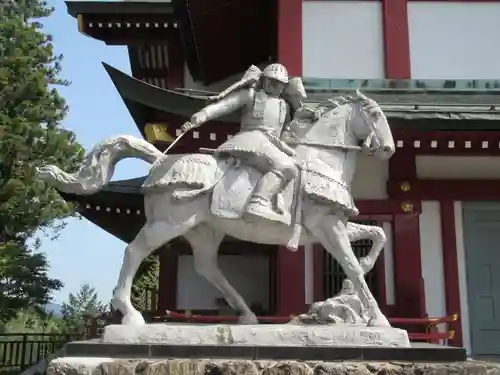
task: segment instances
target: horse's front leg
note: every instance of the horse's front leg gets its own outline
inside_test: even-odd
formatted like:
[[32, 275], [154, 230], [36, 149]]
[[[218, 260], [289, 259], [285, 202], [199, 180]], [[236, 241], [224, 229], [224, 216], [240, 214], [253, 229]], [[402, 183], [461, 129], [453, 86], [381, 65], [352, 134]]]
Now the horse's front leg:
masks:
[[306, 218], [305, 225], [310, 232], [318, 239], [323, 246], [339, 263], [347, 277], [353, 284], [365, 308], [370, 319], [369, 325], [378, 326], [390, 327], [390, 323], [381, 311], [368, 286], [365, 280], [363, 270], [358, 261], [353, 251], [350, 243], [345, 219], [342, 214], [325, 216], [319, 215], [312, 215]]
[[186, 233], [184, 237], [190, 244], [192, 248], [194, 261], [194, 266], [197, 272], [221, 292], [229, 305], [240, 314], [239, 324], [258, 324], [257, 318], [240, 295], [230, 284], [220, 269], [217, 261], [218, 249], [224, 237], [225, 233], [217, 231], [205, 224], [197, 227]]
[[381, 227], [373, 225], [365, 225], [352, 222], [348, 222], [346, 226], [350, 243], [357, 241], [367, 239], [372, 240], [372, 246], [368, 254], [359, 260], [361, 266], [365, 275], [372, 270], [386, 243], [386, 236], [384, 231]]

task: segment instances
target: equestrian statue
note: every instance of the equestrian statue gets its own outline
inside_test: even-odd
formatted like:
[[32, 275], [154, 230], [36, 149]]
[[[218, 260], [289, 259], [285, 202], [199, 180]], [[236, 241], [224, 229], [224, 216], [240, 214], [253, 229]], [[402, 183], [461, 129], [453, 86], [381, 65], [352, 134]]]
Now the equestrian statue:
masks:
[[[368, 288], [364, 276], [373, 266], [386, 240], [381, 228], [347, 222], [358, 213], [351, 192], [351, 184], [356, 166], [356, 158], [359, 153], [368, 153], [383, 160], [391, 157], [395, 151], [394, 141], [386, 117], [378, 104], [358, 91], [355, 95], [334, 97], [313, 107], [304, 102], [306, 94], [300, 78], [291, 78], [282, 64], [271, 64], [262, 70], [252, 65], [240, 80], [218, 95], [203, 97], [209, 104], [191, 116], [190, 121], [182, 125], [182, 135], [215, 119], [236, 112], [240, 114], [240, 131], [215, 149], [202, 149], [200, 153], [178, 155], [164, 154], [146, 140], [124, 135], [109, 138], [96, 145], [88, 154], [77, 172], [70, 174], [53, 165], [38, 168], [39, 177], [62, 192], [84, 195], [95, 193], [111, 180], [116, 163], [125, 158], [138, 158], [153, 164], [141, 188], [144, 195], [146, 223], [126, 249], [120, 275], [112, 299], [112, 306], [123, 314], [122, 324], [141, 325], [145, 323], [141, 314], [133, 307], [130, 299], [132, 282], [141, 262], [155, 250], [177, 237], [183, 236], [192, 246], [195, 269], [221, 292], [231, 307], [239, 313], [241, 324], [257, 324], [257, 318], [240, 295], [229, 283], [217, 264], [218, 248], [226, 234], [245, 241], [286, 246], [294, 252], [300, 245], [320, 243], [340, 264], [364, 308], [363, 316], [369, 326], [391, 327]], [[363, 238], [375, 238], [371, 253], [359, 262], [349, 242]]]

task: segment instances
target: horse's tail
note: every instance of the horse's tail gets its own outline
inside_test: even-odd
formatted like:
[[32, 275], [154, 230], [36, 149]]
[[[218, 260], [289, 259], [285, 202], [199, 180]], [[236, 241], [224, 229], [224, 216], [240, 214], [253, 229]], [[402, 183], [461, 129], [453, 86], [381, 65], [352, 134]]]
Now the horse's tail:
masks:
[[37, 168], [38, 177], [43, 181], [54, 186], [62, 192], [81, 195], [89, 195], [98, 192], [104, 185], [108, 183], [113, 176], [116, 164], [120, 161], [127, 158], [137, 158], [152, 164], [164, 155], [159, 150], [150, 143], [142, 139], [131, 136], [115, 136], [107, 139], [96, 145], [85, 157], [79, 170], [74, 173], [67, 173], [55, 165], [49, 165]]

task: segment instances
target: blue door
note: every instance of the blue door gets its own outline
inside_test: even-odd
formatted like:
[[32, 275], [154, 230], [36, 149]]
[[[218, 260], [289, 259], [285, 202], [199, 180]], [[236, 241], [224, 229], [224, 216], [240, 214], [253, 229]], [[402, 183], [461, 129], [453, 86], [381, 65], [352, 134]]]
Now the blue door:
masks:
[[465, 256], [467, 280], [471, 344], [471, 354], [476, 356], [485, 355], [500, 355], [500, 203], [496, 202], [486, 203], [463, 203], [463, 221]]

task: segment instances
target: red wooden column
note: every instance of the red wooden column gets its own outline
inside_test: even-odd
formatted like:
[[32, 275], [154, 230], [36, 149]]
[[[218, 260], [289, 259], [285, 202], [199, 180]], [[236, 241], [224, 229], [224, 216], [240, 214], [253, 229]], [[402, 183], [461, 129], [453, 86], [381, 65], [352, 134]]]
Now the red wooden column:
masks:
[[165, 310], [169, 310], [176, 311], [177, 291], [178, 258], [179, 251], [175, 247], [177, 243], [175, 244], [162, 246], [162, 248], [158, 250], [159, 264], [160, 262], [159, 271], [158, 309], [160, 313], [165, 313]]
[[278, 57], [277, 55], [278, 62], [284, 64], [291, 76], [302, 76], [302, 0], [277, 0], [278, 12], [278, 18], [277, 22], [278, 26]]
[[307, 309], [305, 302], [305, 285], [304, 262], [304, 249], [302, 245], [295, 253], [283, 246], [278, 247], [277, 266], [277, 280], [276, 284], [277, 288], [277, 315], [281, 316], [286, 315], [302, 313]]
[[[444, 273], [445, 297], [445, 303], [447, 315], [460, 314], [461, 310], [460, 301], [460, 293], [458, 283], [459, 278], [458, 271], [458, 260], [455, 229], [455, 223], [454, 200], [440, 200], [440, 214], [441, 220], [442, 242], [443, 269]], [[454, 339], [450, 340], [450, 344], [456, 346], [462, 346], [463, 341], [462, 336], [462, 328], [459, 320], [453, 328], [455, 331]]]
[[184, 78], [185, 71], [184, 58], [180, 36], [181, 35], [177, 34], [170, 38], [167, 42], [168, 68], [167, 79], [167, 88], [172, 89], [179, 88], [183, 88], [185, 83]]
[[409, 38], [408, 21], [407, 0], [383, 0], [383, 22], [384, 44], [385, 68], [386, 78], [397, 79], [409, 79], [411, 76], [410, 51]]
[[[276, 261], [277, 312], [280, 315], [296, 314], [304, 311], [305, 307], [304, 252], [303, 246], [297, 252], [293, 252], [283, 247], [279, 247]], [[284, 64], [291, 76], [302, 76], [302, 0], [277, 0], [278, 16], [277, 22], [278, 26], [277, 57], [278, 62]]]
[[426, 315], [424, 282], [422, 276], [420, 240], [419, 215], [421, 204], [420, 200], [411, 199], [405, 195], [410, 195], [413, 182], [417, 180], [415, 157], [413, 153], [400, 150], [395, 156], [389, 160], [389, 173], [388, 192], [394, 200], [398, 201], [402, 211], [394, 216], [393, 227], [393, 245], [394, 259], [396, 306], [394, 313], [402, 316], [417, 317]]

